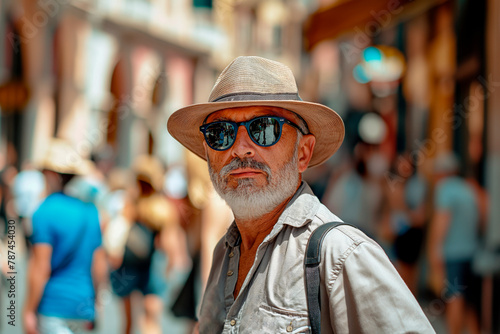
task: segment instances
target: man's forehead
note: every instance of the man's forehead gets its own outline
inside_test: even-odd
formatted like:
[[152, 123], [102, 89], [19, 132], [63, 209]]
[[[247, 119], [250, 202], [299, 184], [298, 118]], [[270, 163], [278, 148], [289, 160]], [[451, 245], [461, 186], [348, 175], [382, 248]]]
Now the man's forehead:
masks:
[[206, 119], [206, 123], [221, 120], [243, 121], [251, 119], [260, 116], [268, 115], [272, 115], [284, 117], [292, 121], [296, 121], [297, 117], [293, 112], [282, 108], [267, 106], [251, 106], [247, 107], [230, 108], [219, 110], [212, 113], [208, 115]]

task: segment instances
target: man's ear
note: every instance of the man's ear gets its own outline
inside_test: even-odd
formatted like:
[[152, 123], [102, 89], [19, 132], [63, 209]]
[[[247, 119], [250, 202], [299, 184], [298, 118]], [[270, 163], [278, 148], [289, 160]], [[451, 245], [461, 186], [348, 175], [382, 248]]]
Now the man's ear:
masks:
[[316, 141], [315, 136], [311, 134], [303, 135], [299, 143], [298, 158], [298, 169], [300, 173], [303, 173], [307, 168], [312, 157]]

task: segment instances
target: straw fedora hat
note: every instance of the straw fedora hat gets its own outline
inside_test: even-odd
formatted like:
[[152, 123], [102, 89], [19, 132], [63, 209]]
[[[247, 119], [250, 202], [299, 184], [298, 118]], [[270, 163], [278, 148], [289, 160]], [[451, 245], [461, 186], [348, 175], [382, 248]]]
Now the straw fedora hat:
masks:
[[294, 112], [304, 119], [308, 126], [310, 133], [316, 137], [316, 144], [309, 167], [321, 164], [334, 154], [340, 146], [344, 137], [344, 125], [342, 120], [336, 112], [321, 104], [303, 101], [299, 96], [295, 79], [292, 72], [286, 65], [264, 58], [253, 56], [237, 57], [222, 71], [213, 88], [209, 98], [209, 102], [196, 104], [179, 109], [171, 115], [167, 123], [167, 127], [172, 136], [187, 148], [203, 159], [206, 159], [203, 144], [199, 132], [199, 128], [208, 115], [216, 111], [224, 109], [251, 106], [266, 106], [279, 107]]
[[151, 185], [155, 191], [159, 191], [162, 189], [164, 172], [162, 163], [157, 157], [150, 155], [141, 155], [136, 157], [133, 163], [132, 169], [135, 175], [137, 180], [143, 181]]
[[42, 160], [39, 165], [39, 168], [53, 171], [62, 174], [86, 175], [92, 171], [93, 167], [93, 163], [89, 160], [82, 158], [70, 144], [66, 140], [58, 138], [52, 138], [46, 148], [46, 150]]

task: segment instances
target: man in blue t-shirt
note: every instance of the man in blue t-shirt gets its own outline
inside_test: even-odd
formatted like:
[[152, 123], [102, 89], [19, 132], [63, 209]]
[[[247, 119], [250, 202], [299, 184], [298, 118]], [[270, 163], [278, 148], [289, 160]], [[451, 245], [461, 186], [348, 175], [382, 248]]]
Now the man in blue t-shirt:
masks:
[[457, 175], [459, 166], [458, 158], [452, 153], [438, 155], [435, 162], [435, 172], [437, 180], [434, 196], [434, 211], [428, 235], [430, 274], [432, 288], [446, 303], [446, 317], [449, 333], [460, 333], [466, 325], [471, 333], [480, 333], [477, 313], [475, 309], [476, 299], [479, 294], [477, 289], [480, 285], [471, 269], [472, 259], [478, 245], [479, 227], [480, 216], [477, 198], [473, 188], [462, 178]]
[[66, 333], [81, 332], [90, 327], [95, 320], [95, 287], [105, 276], [105, 257], [101, 245], [101, 233], [97, 210], [94, 205], [69, 196], [62, 191], [66, 183], [75, 175], [85, 173], [86, 162], [78, 158], [67, 143], [60, 140], [54, 140], [51, 144], [42, 167], [51, 194], [44, 200], [33, 215], [32, 252], [30, 258], [28, 272], [28, 291], [24, 309], [24, 324], [26, 333]]

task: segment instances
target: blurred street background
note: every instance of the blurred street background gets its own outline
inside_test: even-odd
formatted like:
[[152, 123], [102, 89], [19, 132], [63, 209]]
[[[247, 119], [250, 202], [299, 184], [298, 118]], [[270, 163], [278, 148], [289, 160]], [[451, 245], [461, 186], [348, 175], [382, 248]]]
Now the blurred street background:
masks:
[[[168, 134], [166, 124], [169, 115], [179, 108], [194, 103], [206, 102], [218, 74], [238, 55], [258, 55], [285, 63], [294, 71], [302, 100], [324, 103], [342, 116], [347, 133], [340, 151], [324, 164], [306, 171], [304, 176], [322, 202], [343, 220], [355, 224], [382, 245], [439, 333], [449, 333], [445, 315], [454, 303], [453, 292], [466, 292], [482, 333], [500, 333], [500, 130], [500, 37], [500, 0], [37, 0], [0, 0], [0, 260], [1, 264], [0, 333], [22, 333], [22, 307], [26, 292], [27, 265], [30, 252], [31, 216], [48, 192], [40, 166], [52, 137], [67, 140], [78, 154], [90, 162], [87, 174], [73, 178], [66, 187], [67, 193], [98, 208], [109, 277], [99, 292], [97, 333], [124, 333], [127, 317], [123, 305], [131, 304], [132, 333], [140, 333], [139, 320], [145, 310], [156, 306], [163, 333], [189, 333], [208, 274], [213, 248], [232, 220], [230, 211], [213, 192], [204, 161], [190, 153]], [[121, 268], [125, 247], [135, 248], [127, 236], [134, 228], [134, 213], [144, 214], [155, 239], [149, 260], [159, 284], [159, 305], [134, 292], [129, 299], [118, 296], [115, 282], [129, 276], [112, 276]], [[475, 278], [464, 285], [435, 275], [432, 269], [438, 247], [444, 247], [446, 257], [465, 256]], [[16, 222], [16, 326], [8, 325], [9, 285], [7, 260], [9, 221]], [[158, 198], [140, 205], [145, 182]], [[447, 223], [448, 231], [438, 234], [444, 210], [452, 217]]]

